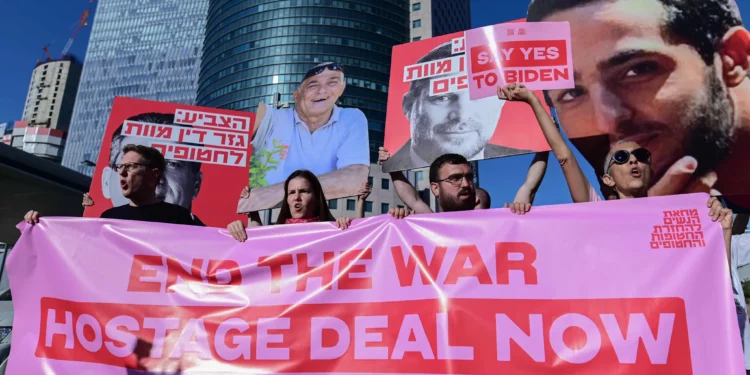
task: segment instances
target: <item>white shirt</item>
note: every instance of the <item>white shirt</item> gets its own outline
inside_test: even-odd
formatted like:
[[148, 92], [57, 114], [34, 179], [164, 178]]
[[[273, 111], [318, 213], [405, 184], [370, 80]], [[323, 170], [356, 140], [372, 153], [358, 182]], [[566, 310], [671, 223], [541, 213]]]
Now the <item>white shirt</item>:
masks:
[[[733, 235], [731, 243], [731, 273], [734, 290], [736, 291], [735, 298], [744, 308], [745, 304], [745, 298], [737, 268], [750, 264], [750, 233], [738, 235]], [[746, 325], [743, 338], [745, 350], [744, 356], [746, 369], [750, 370], [750, 325], [746, 320]]]
[[267, 172], [265, 180], [270, 185], [282, 182], [293, 172], [300, 169], [308, 169], [316, 175], [322, 175], [352, 165], [359, 164], [368, 166], [370, 161], [368, 126], [366, 117], [359, 109], [334, 107], [331, 117], [324, 125], [311, 133], [308, 126], [299, 117], [295, 109], [290, 108], [278, 110], [269, 107], [252, 142], [254, 158], [258, 157], [265, 163], [264, 151], [272, 151], [282, 146], [286, 151], [282, 154], [274, 153], [273, 157], [275, 169]]

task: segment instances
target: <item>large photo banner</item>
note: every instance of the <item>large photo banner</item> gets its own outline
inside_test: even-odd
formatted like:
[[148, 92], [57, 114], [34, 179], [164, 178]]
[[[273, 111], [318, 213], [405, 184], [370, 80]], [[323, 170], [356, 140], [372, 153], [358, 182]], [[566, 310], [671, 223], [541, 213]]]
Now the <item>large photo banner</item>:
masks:
[[128, 204], [129, 200], [122, 195], [119, 174], [112, 168], [122, 160], [124, 147], [129, 144], [145, 145], [158, 149], [164, 156], [167, 162], [163, 178], [157, 189], [157, 196], [166, 202], [182, 206], [190, 210], [197, 218], [208, 226], [225, 227], [231, 222], [245, 217], [236, 213], [237, 200], [243, 188], [248, 186], [249, 159], [252, 153], [251, 140], [255, 114], [251, 113], [121, 97], [116, 97], [114, 101], [97, 162], [89, 193], [95, 204], [85, 209], [84, 217], [98, 217], [109, 208]]
[[464, 31], [396, 46], [393, 50], [388, 98], [384, 144], [392, 156], [382, 167], [386, 172], [427, 167], [439, 156], [446, 153], [458, 153], [470, 160], [480, 160], [550, 150], [531, 110], [522, 103], [513, 103], [498, 99], [495, 95], [474, 100], [470, 96], [470, 82], [466, 57], [466, 43]]
[[[570, 2], [535, 0], [528, 5], [527, 22], [569, 22], [576, 83], [575, 89], [553, 89], [546, 92], [547, 103], [554, 107], [562, 129], [598, 175], [602, 175], [610, 145], [625, 140], [633, 141], [652, 152], [654, 194], [660, 195], [713, 190], [724, 195], [750, 194], [750, 174], [738, 172], [745, 170], [750, 159], [750, 114], [750, 81], [747, 75], [750, 39], [735, 0], [716, 0], [669, 2], [665, 1], [582, 1]], [[604, 189], [605, 197], [613, 193]]]
[[547, 374], [745, 374], [741, 346], [721, 227], [708, 219], [705, 194], [543, 207], [521, 217], [499, 209], [414, 216], [400, 221], [385, 215], [357, 221], [343, 232], [329, 222], [252, 228], [247, 241], [239, 244], [223, 229], [95, 219], [44, 218], [36, 226], [18, 225], [23, 234], [9, 258], [8, 270], [16, 309], [9, 374], [142, 374], [166, 370], [185, 373], [485, 374], [490, 373]]

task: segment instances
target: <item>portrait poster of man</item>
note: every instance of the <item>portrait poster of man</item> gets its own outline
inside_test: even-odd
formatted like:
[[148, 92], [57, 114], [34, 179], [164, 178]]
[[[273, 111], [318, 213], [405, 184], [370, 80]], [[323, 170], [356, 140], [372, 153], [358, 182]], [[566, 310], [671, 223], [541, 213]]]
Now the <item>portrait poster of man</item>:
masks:
[[[744, 26], [735, 0], [534, 0], [529, 3], [527, 18], [529, 22], [570, 22], [576, 85], [574, 89], [549, 90], [545, 92], [546, 103], [555, 108], [562, 129], [600, 177], [604, 172], [610, 145], [631, 140], [651, 152], [654, 177], [650, 195], [663, 195], [709, 191], [729, 196], [750, 193], [750, 175], [746, 171], [750, 155], [750, 35]], [[600, 182], [604, 196], [612, 196], [613, 192]]]
[[112, 207], [128, 204], [129, 200], [122, 195], [119, 175], [113, 167], [122, 161], [122, 149], [129, 144], [150, 146], [160, 150], [167, 160], [162, 180], [157, 188], [157, 197], [168, 203], [179, 205], [189, 209], [196, 218], [208, 226], [225, 227], [231, 222], [245, 217], [236, 213], [237, 197], [248, 182], [249, 157], [252, 151], [250, 140], [255, 113], [232, 111], [121, 97], [116, 97], [109, 118], [97, 161], [89, 193], [95, 204], [86, 208], [84, 216], [98, 218], [102, 212]]
[[250, 189], [247, 195], [238, 199], [237, 212], [247, 213], [277, 207], [284, 198], [284, 181], [297, 170], [309, 170], [318, 178], [327, 199], [335, 199], [357, 195], [362, 183], [366, 181], [369, 174], [370, 156], [368, 121], [364, 113], [357, 108], [338, 106], [339, 98], [346, 92], [346, 81], [347, 67], [337, 62], [331, 61], [311, 66], [293, 93], [294, 105], [288, 108], [277, 108], [260, 104], [257, 111], [257, 120], [252, 139], [253, 151], [250, 170]]
[[426, 167], [440, 155], [448, 153], [460, 154], [471, 160], [489, 159], [549, 150], [547, 143], [537, 124], [533, 112], [521, 103], [506, 102], [494, 96], [475, 100], [470, 99], [467, 68], [465, 58], [464, 32], [460, 32], [395, 46], [393, 50], [384, 142], [392, 157], [382, 165], [385, 172]]

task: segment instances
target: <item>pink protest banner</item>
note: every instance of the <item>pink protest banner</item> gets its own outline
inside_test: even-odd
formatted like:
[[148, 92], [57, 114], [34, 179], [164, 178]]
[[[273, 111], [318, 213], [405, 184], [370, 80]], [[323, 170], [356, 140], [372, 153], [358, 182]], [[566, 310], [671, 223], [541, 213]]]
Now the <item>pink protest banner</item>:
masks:
[[745, 374], [721, 228], [708, 218], [705, 194], [635, 200], [541, 207], [520, 218], [503, 209], [416, 216], [400, 221], [384, 216], [358, 221], [342, 232], [329, 223], [250, 228], [248, 242], [235, 242], [225, 230], [97, 219], [46, 218], [34, 227], [23, 227], [23, 235], [10, 256], [8, 267], [16, 311], [9, 374], [118, 374], [169, 369], [190, 373], [484, 374], [489, 373], [547, 374]]
[[470, 98], [474, 100], [496, 95], [497, 87], [512, 83], [521, 83], [534, 90], [574, 88], [573, 63], [569, 22], [536, 22], [534, 23], [505, 23], [465, 31], [466, 48], [468, 55]]

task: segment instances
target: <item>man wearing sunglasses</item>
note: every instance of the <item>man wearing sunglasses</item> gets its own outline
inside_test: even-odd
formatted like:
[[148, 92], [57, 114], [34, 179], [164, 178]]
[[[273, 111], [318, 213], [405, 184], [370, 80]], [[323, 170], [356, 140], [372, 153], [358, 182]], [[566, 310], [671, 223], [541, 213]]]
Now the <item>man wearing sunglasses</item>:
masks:
[[[114, 165], [113, 169], [119, 176], [119, 183], [123, 196], [129, 200], [129, 204], [111, 208], [101, 213], [101, 218], [155, 222], [188, 225], [204, 225], [194, 219], [189, 210], [181, 206], [165, 202], [157, 196], [157, 189], [166, 168], [166, 162], [162, 154], [154, 148], [129, 144], [123, 150], [124, 154], [121, 163]], [[32, 210], [25, 215], [24, 220], [28, 223], [33, 225], [39, 222], [40, 213]]]
[[250, 194], [248, 198], [240, 200], [239, 212], [245, 213], [276, 206], [283, 198], [283, 182], [295, 170], [304, 169], [312, 171], [319, 178], [326, 196], [333, 199], [357, 194], [361, 183], [369, 173], [369, 145], [367, 120], [362, 111], [352, 108], [341, 108], [335, 105], [347, 86], [341, 64], [330, 62], [315, 66], [307, 72], [294, 94], [295, 108], [277, 109], [261, 105], [258, 110], [259, 124], [254, 128]]

